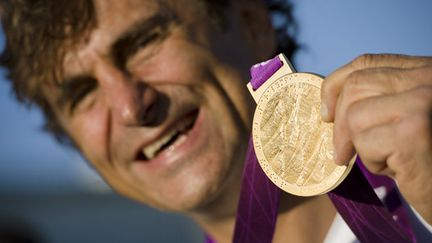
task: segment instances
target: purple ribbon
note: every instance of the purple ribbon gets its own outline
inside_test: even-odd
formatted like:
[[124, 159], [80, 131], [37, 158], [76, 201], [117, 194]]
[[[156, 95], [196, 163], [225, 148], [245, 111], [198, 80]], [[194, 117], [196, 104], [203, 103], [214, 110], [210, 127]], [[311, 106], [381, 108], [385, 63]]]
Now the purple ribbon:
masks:
[[360, 162], [358, 158], [350, 173], [340, 185], [328, 194], [339, 213], [356, 236], [362, 242], [416, 242], [413, 234], [412, 239], [408, 236], [411, 231], [401, 227], [393, 218], [392, 214], [389, 212], [377, 196], [359, 167]]
[[250, 139], [245, 163], [243, 173], [243, 178], [237, 214], [234, 238], [233, 242], [271, 242], [275, 227], [278, 211], [281, 190], [270, 181], [261, 168], [255, 155], [252, 139]]
[[368, 171], [358, 156], [356, 163], [371, 186], [376, 189], [379, 188], [384, 188], [386, 194], [382, 201], [384, 205], [393, 217], [392, 218], [403, 228], [405, 232], [413, 242], [416, 242], [416, 238], [411, 225], [409, 219], [408, 215], [404, 207], [397, 188], [395, 182], [387, 176], [374, 175]]
[[251, 75], [251, 82], [250, 82], [254, 90], [258, 89], [262, 84], [266, 82], [276, 71], [280, 69], [283, 65], [282, 61], [280, 60], [278, 56], [274, 57], [274, 58], [264, 62], [256, 64], [252, 67], [250, 71]]

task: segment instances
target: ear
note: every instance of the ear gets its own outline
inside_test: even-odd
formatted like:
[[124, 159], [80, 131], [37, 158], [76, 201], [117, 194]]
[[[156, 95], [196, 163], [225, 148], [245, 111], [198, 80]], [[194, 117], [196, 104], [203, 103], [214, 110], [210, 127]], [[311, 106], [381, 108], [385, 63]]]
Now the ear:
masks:
[[245, 38], [258, 62], [261, 61], [266, 60], [274, 56], [277, 49], [276, 33], [272, 25], [271, 17], [267, 6], [264, 1], [258, 0], [245, 0], [243, 1], [233, 1], [233, 3], [239, 12], [240, 20]]

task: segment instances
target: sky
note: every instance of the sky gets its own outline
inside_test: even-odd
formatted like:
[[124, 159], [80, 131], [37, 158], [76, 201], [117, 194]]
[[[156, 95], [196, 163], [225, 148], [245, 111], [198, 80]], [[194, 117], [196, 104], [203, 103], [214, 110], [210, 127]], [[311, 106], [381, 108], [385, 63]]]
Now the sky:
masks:
[[[364, 53], [394, 53], [414, 55], [427, 55], [432, 56], [432, 15], [430, 11], [432, 7], [432, 1], [424, 0], [365, 0], [361, 1], [347, 0], [298, 0], [294, 2], [295, 8], [294, 12], [299, 28], [297, 36], [303, 48], [296, 54], [295, 61], [297, 71], [304, 71], [327, 75], [337, 68]], [[101, 181], [77, 153], [70, 149], [60, 146], [49, 136], [42, 131], [43, 118], [37, 109], [28, 109], [18, 104], [14, 99], [8, 82], [0, 78], [0, 144], [0, 194], [18, 194], [46, 192], [62, 193], [66, 192], [87, 191], [105, 192], [106, 188]], [[4, 45], [3, 33], [0, 33], [0, 47]]]

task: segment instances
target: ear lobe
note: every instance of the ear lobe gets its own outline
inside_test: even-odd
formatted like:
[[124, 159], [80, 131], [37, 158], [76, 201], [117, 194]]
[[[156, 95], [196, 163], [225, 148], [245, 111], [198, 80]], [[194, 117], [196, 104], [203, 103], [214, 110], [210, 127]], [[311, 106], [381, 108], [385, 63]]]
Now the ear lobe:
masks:
[[277, 47], [276, 38], [276, 34], [271, 22], [270, 15], [266, 5], [257, 1], [238, 1], [240, 6], [239, 6], [241, 22], [244, 35], [254, 55], [258, 61], [266, 60], [270, 58], [275, 54]]

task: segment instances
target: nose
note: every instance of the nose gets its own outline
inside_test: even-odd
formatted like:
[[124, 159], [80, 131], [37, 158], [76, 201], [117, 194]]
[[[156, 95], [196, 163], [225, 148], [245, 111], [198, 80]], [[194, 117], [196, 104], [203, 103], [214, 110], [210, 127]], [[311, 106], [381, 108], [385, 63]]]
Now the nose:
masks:
[[112, 69], [104, 72], [100, 82], [109, 108], [114, 122], [129, 126], [149, 126], [157, 120], [157, 108], [156, 104], [158, 99], [158, 92], [153, 88], [144, 82], [132, 79], [122, 72]]
[[116, 85], [117, 87], [111, 90], [110, 101], [113, 116], [115, 120], [122, 124], [129, 126], [146, 126], [151, 125], [156, 118], [156, 110], [157, 92], [152, 87], [140, 82], [135, 83], [123, 83]]

